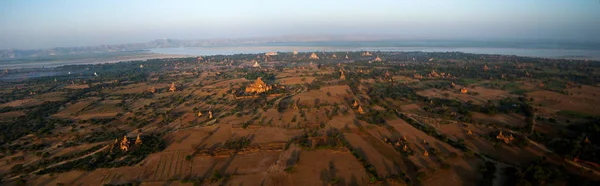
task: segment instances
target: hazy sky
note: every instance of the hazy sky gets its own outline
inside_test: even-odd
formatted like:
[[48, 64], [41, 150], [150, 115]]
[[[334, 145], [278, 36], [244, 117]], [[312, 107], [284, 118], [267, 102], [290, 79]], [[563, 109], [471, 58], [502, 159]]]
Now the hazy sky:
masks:
[[283, 0], [171, 0], [167, 1], [143, 0], [0, 0], [0, 49], [13, 48], [27, 49], [32, 48], [45, 48], [61, 46], [81, 46], [143, 42], [161, 38], [188, 39], [259, 37], [304, 34], [310, 35], [327, 34], [357, 34], [393, 36], [404, 39], [474, 39], [478, 40], [499, 39], [542, 39], [588, 41], [600, 42], [600, 0], [364, 0], [360, 1], [348, 0], [303, 0], [299, 1]]

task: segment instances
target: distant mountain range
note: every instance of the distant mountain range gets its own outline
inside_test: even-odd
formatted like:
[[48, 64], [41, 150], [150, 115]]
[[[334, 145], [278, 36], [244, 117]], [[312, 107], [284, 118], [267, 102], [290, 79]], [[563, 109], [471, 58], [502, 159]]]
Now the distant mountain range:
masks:
[[258, 45], [292, 45], [333, 46], [346, 45], [380, 47], [477, 47], [508, 48], [542, 48], [565, 49], [596, 50], [600, 50], [600, 43], [581, 43], [567, 42], [539, 41], [445, 41], [425, 40], [405, 39], [396, 37], [388, 36], [348, 35], [322, 35], [318, 36], [308, 35], [289, 35], [285, 36], [262, 38], [218, 39], [190, 40], [162, 39], [157, 39], [149, 42], [125, 44], [71, 47], [59, 47], [48, 49], [12, 49], [0, 50], [0, 59], [7, 60], [23, 58], [36, 58], [54, 56], [77, 54], [99, 53], [112, 52], [137, 51], [158, 48], [199, 47], [223, 46]]

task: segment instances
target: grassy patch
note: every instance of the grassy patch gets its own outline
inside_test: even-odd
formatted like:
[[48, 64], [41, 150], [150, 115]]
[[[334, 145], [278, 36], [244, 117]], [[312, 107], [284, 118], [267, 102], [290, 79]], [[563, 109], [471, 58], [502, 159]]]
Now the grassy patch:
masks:
[[505, 90], [509, 91], [512, 94], [523, 95], [529, 91], [524, 89], [519, 85], [519, 83], [514, 82], [510, 82], [505, 84], [504, 84], [502, 89]]
[[465, 78], [463, 79], [457, 80], [461, 83], [459, 84], [468, 85], [474, 84], [479, 82], [480, 80], [469, 78]]

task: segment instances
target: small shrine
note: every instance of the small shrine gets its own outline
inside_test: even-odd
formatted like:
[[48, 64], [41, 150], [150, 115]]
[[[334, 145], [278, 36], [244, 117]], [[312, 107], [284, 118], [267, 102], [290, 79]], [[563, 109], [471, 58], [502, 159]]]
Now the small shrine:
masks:
[[311, 59], [318, 60], [319, 58], [314, 52], [310, 55], [309, 59]]
[[174, 92], [177, 90], [175, 85], [173, 81], [169, 89], [169, 91]]
[[141, 145], [142, 143], [142, 141], [139, 134], [138, 134], [135, 141], [135, 145], [138, 146], [136, 145]]
[[365, 113], [362, 107], [363, 106], [358, 106], [358, 109], [357, 110], [359, 114], [364, 114]]
[[340, 80], [345, 80], [346, 78], [343, 70], [340, 69]]
[[124, 136], [122, 141], [120, 143], [120, 149], [125, 152], [127, 152], [129, 149], [129, 141], [128, 141], [126, 136]]
[[261, 67], [256, 60], [255, 63], [251, 66], [254, 68], [261, 68]]

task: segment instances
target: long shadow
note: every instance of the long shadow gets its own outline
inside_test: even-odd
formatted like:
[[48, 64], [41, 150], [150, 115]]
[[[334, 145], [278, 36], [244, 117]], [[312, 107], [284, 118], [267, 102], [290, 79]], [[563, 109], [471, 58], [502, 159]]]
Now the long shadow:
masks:
[[214, 171], [217, 164], [217, 162], [214, 162], [207, 170], [200, 178], [205, 179], [209, 178], [210, 174]]
[[[474, 183], [477, 183], [477, 180], [468, 180], [471, 175], [469, 174], [472, 174], [476, 171], [472, 171], [465, 168], [461, 166], [453, 166], [454, 171], [455, 171], [458, 176], [458, 179], [460, 179], [463, 185], [477, 185]], [[479, 176], [477, 175], [473, 176], [476, 178]]]
[[359, 186], [359, 184], [355, 175], [353, 173], [351, 176], [351, 180], [349, 184], [347, 185], [352, 186]]
[[70, 185], [74, 185], [77, 181], [86, 176], [90, 174], [91, 172], [92, 171], [88, 171], [84, 173], [79, 176], [71, 181], [72, 182], [68, 184]]
[[294, 150], [291, 155], [289, 159], [288, 159], [286, 163], [286, 167], [292, 166], [293, 165], [297, 163], [298, 158], [299, 158], [302, 151], [298, 150]]

